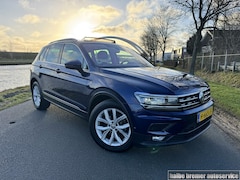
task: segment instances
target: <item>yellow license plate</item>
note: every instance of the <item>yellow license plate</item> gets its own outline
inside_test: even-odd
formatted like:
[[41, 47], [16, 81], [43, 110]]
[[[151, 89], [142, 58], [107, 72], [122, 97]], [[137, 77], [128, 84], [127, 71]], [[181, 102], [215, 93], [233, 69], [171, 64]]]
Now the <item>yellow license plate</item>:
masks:
[[213, 112], [213, 107], [211, 107], [207, 109], [199, 113], [198, 112], [197, 118], [197, 122], [201, 122], [208, 118], [208, 117], [212, 116]]

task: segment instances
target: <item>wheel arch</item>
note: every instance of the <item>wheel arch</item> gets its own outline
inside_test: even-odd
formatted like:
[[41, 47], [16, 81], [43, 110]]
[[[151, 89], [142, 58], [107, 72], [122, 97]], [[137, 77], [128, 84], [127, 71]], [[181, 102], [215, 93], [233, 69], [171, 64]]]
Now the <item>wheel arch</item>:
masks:
[[99, 89], [94, 92], [93, 93], [89, 102], [88, 113], [88, 117], [89, 117], [91, 113], [95, 106], [101, 102], [105, 101], [106, 100], [112, 100], [118, 104], [122, 107], [125, 112], [126, 110], [126, 112], [130, 119], [132, 119], [130, 107], [129, 107], [127, 102], [125, 101], [123, 97], [121, 97], [118, 93], [113, 91], [113, 90], [102, 88], [100, 89]]
[[34, 78], [31, 78], [30, 83], [30, 87], [32, 91], [32, 86], [34, 82], [38, 82], [36, 78], [32, 77]]

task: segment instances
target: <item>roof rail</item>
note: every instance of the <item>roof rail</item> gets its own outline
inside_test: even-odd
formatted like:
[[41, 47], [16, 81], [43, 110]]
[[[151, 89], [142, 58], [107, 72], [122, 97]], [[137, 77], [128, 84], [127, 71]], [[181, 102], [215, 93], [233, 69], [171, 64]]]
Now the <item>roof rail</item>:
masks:
[[60, 42], [68, 42], [79, 41], [77, 39], [73, 38], [64, 38], [66, 39], [55, 40], [57, 41], [50, 42], [50, 44]]
[[98, 37], [85, 37], [84, 36], [83, 41], [105, 41], [113, 43], [116, 43], [116, 41], [111, 39], [109, 39]]
[[104, 36], [99, 38], [104, 39], [106, 39], [114, 41], [114, 40], [111, 39], [115, 39], [123, 41], [129, 44], [143, 57], [148, 60], [149, 60], [149, 56], [140, 46], [133, 42], [127, 39], [121, 37], [115, 36]]

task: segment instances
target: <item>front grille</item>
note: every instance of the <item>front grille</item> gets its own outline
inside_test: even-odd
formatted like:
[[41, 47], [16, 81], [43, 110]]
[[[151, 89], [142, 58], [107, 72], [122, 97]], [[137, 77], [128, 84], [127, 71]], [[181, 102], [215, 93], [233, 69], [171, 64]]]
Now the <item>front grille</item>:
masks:
[[[183, 110], [189, 109], [199, 106], [208, 102], [211, 98], [210, 89], [208, 88], [200, 92], [186, 95], [184, 96], [180, 96], [178, 97], [178, 101], [180, 105], [180, 108]], [[202, 92], [202, 96], [201, 94]]]

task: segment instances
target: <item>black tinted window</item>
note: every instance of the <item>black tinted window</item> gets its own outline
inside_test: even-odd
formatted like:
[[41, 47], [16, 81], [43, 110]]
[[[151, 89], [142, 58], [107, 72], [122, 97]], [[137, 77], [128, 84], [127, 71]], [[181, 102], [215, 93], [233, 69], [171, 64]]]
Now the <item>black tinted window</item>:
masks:
[[52, 44], [54, 45], [50, 45], [48, 51], [47, 50], [46, 60], [47, 62], [58, 63], [59, 58], [62, 46], [62, 44]]

